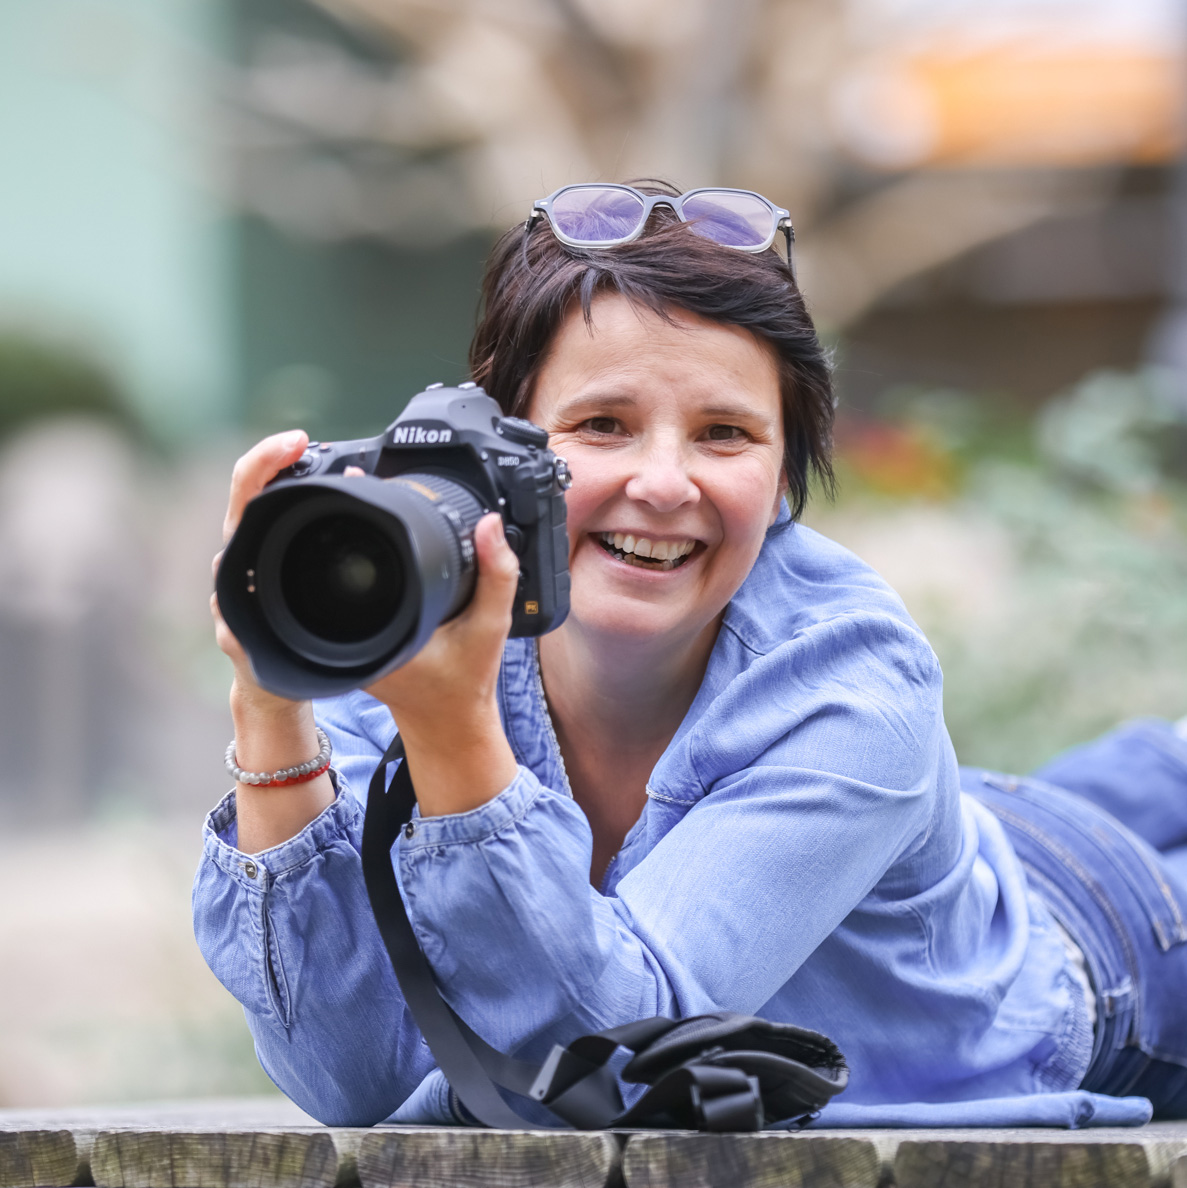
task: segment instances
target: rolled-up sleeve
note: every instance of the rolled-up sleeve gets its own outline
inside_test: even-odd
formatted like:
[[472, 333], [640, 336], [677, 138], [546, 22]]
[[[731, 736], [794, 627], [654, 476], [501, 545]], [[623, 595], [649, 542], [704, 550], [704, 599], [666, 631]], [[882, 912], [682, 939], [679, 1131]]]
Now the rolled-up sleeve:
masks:
[[195, 935], [207, 963], [226, 988], [242, 1003], [261, 1064], [276, 1085], [307, 1112], [330, 1125], [369, 1125], [390, 1116], [435, 1065], [407, 1010], [373, 920], [363, 880], [359, 850], [363, 810], [338, 777], [336, 801], [295, 837], [255, 856], [235, 849], [235, 795], [231, 792], [206, 820], [203, 858], [192, 891]]
[[[757, 1013], [901, 856], [925, 838], [936, 802], [937, 765], [948, 760], [935, 659], [914, 632], [893, 625], [876, 638], [868, 623], [826, 627], [755, 660], [682, 729], [653, 775], [648, 806], [624, 848], [623, 875], [606, 895], [589, 884], [593, 834], [573, 797], [548, 786], [525, 764], [498, 797], [467, 813], [415, 819], [396, 841], [393, 863], [412, 924], [445, 998], [480, 1035], [502, 1050], [544, 1056], [551, 1043], [656, 1014], [687, 1015], [720, 1008]], [[233, 848], [231, 799], [212, 815], [194, 897], [198, 937], [211, 968], [244, 1004], [265, 1070], [300, 1106], [326, 1122], [365, 1123], [389, 1116], [434, 1066], [403, 1001], [372, 918], [359, 860], [362, 806], [343, 782], [336, 803], [285, 845], [249, 859]], [[347, 698], [319, 713], [349, 781], [360, 790], [395, 728], [366, 702]]]
[[[449, 1003], [489, 1042], [508, 1050], [526, 1044], [541, 1055], [550, 1043], [655, 1014], [684, 1015], [718, 1009], [757, 1013], [901, 856], [924, 841], [936, 805], [937, 765], [950, 759], [942, 723], [938, 666], [914, 633], [896, 628], [872, 645], [869, 624], [841, 625], [829, 639], [807, 638], [755, 662], [741, 683], [719, 695], [657, 771], [646, 812], [629, 844], [645, 851], [606, 896], [588, 882], [593, 839], [587, 819], [572, 798], [544, 785], [526, 766], [497, 798], [468, 813], [419, 820], [397, 843], [397, 873], [414, 928]], [[830, 661], [829, 680], [817, 680], [822, 654]]]

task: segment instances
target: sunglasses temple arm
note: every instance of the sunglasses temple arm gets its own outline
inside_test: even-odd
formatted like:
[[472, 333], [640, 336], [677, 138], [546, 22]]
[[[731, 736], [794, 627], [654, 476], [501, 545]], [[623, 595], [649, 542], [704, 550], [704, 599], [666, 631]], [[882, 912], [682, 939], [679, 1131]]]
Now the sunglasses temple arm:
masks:
[[793, 282], [798, 284], [793, 248], [795, 239], [794, 229], [789, 219], [783, 219], [780, 226], [784, 232], [786, 247], [787, 261]]

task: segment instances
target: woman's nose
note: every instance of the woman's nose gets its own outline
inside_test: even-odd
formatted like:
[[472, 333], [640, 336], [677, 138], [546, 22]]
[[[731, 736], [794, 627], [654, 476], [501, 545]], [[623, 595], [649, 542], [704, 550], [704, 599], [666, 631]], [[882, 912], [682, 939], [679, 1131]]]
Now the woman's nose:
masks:
[[625, 490], [628, 498], [648, 504], [660, 512], [670, 512], [699, 499], [699, 489], [691, 477], [685, 460], [677, 448], [659, 446], [648, 451], [627, 483]]

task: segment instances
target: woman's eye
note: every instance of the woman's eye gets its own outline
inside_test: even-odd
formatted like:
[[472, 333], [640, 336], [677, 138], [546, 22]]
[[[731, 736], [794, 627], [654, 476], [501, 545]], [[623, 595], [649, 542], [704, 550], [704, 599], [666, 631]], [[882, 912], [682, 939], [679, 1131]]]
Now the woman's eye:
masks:
[[596, 434], [613, 434], [617, 428], [617, 423], [613, 418], [605, 417], [593, 417], [584, 422], [584, 427], [588, 430]]
[[741, 440], [744, 436], [743, 431], [736, 426], [721, 424], [710, 426], [706, 435], [710, 441], [728, 441]]

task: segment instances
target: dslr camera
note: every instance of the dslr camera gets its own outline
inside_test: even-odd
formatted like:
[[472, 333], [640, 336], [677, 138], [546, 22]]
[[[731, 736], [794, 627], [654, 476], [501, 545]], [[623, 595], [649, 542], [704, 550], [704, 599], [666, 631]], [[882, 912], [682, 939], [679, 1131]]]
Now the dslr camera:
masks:
[[[219, 564], [216, 587], [221, 614], [246, 651], [260, 686], [291, 700], [330, 696], [365, 685], [414, 657], [439, 625], [464, 609], [475, 590], [476, 566], [473, 533], [477, 521], [490, 510], [501, 513], [507, 542], [521, 560], [511, 635], [538, 636], [562, 624], [569, 607], [568, 545], [564, 493], [571, 481], [567, 464], [548, 449], [548, 432], [528, 421], [502, 415], [497, 403], [471, 382], [452, 389], [437, 384], [413, 397], [399, 417], [378, 437], [314, 444], [250, 503]], [[366, 474], [344, 477], [346, 467], [360, 467]]]

